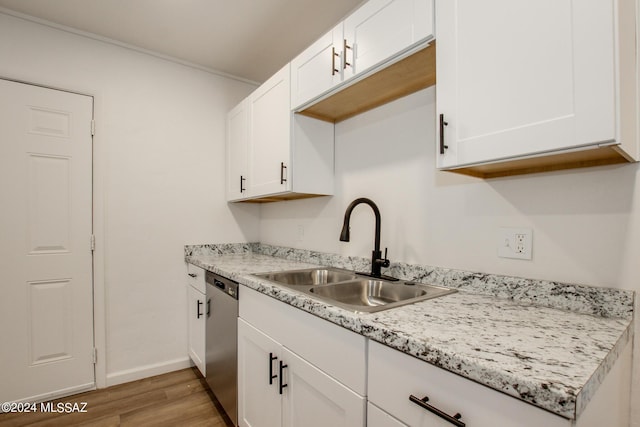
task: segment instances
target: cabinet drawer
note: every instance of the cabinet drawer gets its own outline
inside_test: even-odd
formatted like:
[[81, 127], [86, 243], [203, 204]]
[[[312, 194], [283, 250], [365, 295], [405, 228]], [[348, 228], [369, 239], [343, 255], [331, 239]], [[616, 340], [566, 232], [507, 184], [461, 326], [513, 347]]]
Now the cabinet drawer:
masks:
[[359, 394], [366, 395], [366, 339], [362, 336], [244, 286], [239, 290], [239, 309], [240, 317], [318, 368]]
[[429, 404], [450, 415], [459, 413], [463, 416], [459, 419], [468, 426], [480, 427], [509, 426], [536, 427], [540, 426], [553, 427], [570, 427], [570, 421], [454, 374], [376, 342], [369, 341], [369, 356], [368, 391], [369, 401], [410, 426], [430, 426], [434, 425], [453, 426], [452, 424], [410, 401], [409, 398], [412, 394], [420, 399], [429, 397]]
[[187, 264], [187, 283], [199, 291], [203, 294], [206, 294], [205, 274], [205, 270], [201, 268], [191, 264]]

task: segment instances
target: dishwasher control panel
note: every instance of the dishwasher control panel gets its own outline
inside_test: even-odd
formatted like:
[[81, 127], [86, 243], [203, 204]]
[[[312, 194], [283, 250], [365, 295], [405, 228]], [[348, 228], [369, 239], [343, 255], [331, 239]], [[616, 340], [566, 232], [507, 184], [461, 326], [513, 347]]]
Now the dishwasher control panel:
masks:
[[219, 289], [233, 298], [238, 299], [238, 283], [217, 274], [213, 273], [209, 271], [206, 271], [206, 283], [214, 286]]

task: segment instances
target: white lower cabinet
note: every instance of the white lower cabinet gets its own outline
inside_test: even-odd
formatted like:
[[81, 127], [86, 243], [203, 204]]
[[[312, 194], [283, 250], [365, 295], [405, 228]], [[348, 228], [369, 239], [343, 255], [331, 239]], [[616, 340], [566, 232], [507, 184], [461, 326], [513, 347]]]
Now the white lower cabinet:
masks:
[[406, 425], [387, 413], [376, 406], [369, 402], [367, 406], [367, 427], [406, 427]]
[[307, 427], [344, 426], [364, 426], [364, 409], [365, 399], [357, 394], [239, 318], [238, 336], [239, 380], [239, 426], [265, 427], [270, 426], [303, 426]]
[[238, 338], [238, 420], [240, 427], [327, 427], [401, 427], [449, 427], [453, 426], [486, 427], [624, 427], [629, 425], [631, 354], [632, 345], [616, 350], [620, 352], [618, 359], [576, 420], [567, 419], [381, 344], [244, 286], [239, 301]]
[[205, 330], [207, 311], [208, 306], [206, 298], [206, 294], [205, 273], [204, 269], [188, 264], [187, 270], [188, 276], [187, 294], [188, 296], [188, 353], [190, 358], [203, 375], [205, 376], [206, 361], [205, 360]]
[[[369, 352], [368, 398], [370, 402], [407, 425], [415, 427], [453, 427], [456, 414], [460, 414], [459, 421], [469, 426], [478, 427], [505, 427], [509, 426], [534, 427], [570, 427], [571, 421], [476, 383], [376, 342], [370, 341]], [[427, 404], [442, 412], [448, 419], [443, 418], [411, 401], [410, 395], [421, 399], [428, 397]], [[388, 419], [371, 426], [399, 426]], [[380, 414], [375, 414], [376, 419], [381, 419]]]
[[278, 427], [282, 425], [281, 395], [279, 390], [280, 380], [278, 376], [278, 355], [281, 349], [279, 344], [239, 318], [238, 325], [238, 420], [239, 426], [264, 427]]
[[[569, 427], [628, 427], [631, 355], [631, 344], [626, 347], [609, 373], [577, 420], [569, 420], [454, 374], [374, 341], [369, 341], [368, 366], [368, 427], [387, 427], [407, 425], [414, 427], [440, 426], [451, 427], [458, 421], [469, 427]], [[411, 395], [420, 400], [428, 398], [427, 402], [422, 406], [410, 400]], [[436, 410], [431, 411], [425, 407], [430, 406]], [[442, 416], [436, 415], [439, 410]]]
[[238, 322], [238, 422], [241, 427], [299, 426], [312, 427], [340, 426], [351, 427], [365, 426], [366, 402], [364, 395], [366, 388], [366, 338], [250, 289], [243, 287], [240, 300], [240, 318]]

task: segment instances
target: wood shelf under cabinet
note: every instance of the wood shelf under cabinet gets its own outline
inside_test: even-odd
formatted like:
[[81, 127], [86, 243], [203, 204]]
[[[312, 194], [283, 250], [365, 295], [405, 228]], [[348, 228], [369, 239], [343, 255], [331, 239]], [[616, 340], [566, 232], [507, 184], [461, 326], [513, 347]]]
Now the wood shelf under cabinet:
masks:
[[626, 157], [624, 153], [615, 146], [601, 146], [601, 147], [554, 154], [544, 154], [537, 157], [499, 161], [494, 163], [476, 165], [443, 171], [457, 173], [485, 179], [527, 174], [571, 169], [598, 166], [628, 163], [635, 161]]
[[436, 83], [436, 42], [431, 42], [428, 46], [356, 82], [303, 110], [297, 113], [325, 121], [336, 123], [423, 89], [432, 86]]
[[242, 203], [268, 203], [282, 201], [295, 200], [311, 198], [320, 197], [325, 197], [330, 195], [315, 194], [297, 193], [289, 193], [285, 194], [277, 195], [272, 195], [256, 198], [236, 201]]

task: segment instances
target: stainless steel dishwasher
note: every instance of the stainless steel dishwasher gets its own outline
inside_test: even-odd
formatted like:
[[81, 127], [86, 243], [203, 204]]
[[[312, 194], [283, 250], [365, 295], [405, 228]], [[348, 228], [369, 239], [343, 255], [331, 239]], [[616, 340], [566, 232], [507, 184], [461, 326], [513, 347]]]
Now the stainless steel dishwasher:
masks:
[[238, 306], [238, 283], [208, 271], [206, 275], [207, 316], [206, 329], [206, 380], [210, 388], [235, 426], [237, 426], [237, 330]]

